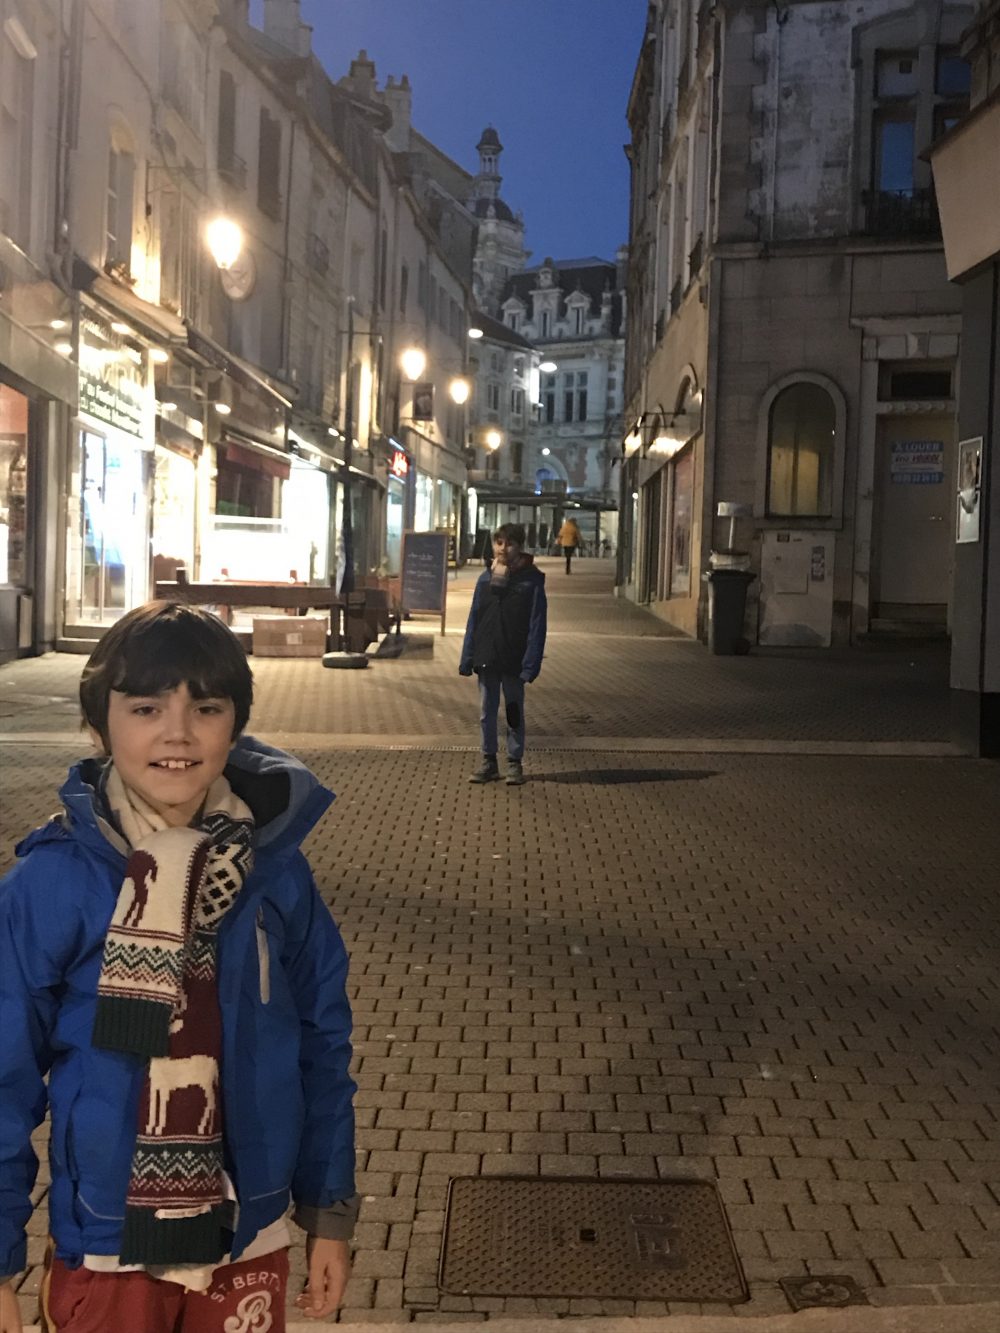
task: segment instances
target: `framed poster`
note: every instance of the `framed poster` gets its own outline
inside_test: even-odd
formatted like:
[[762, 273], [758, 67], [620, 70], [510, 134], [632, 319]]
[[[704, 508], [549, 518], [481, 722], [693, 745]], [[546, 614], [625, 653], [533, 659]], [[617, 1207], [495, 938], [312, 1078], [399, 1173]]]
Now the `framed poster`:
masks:
[[980, 518], [983, 436], [959, 441], [956, 510], [956, 543], [978, 542], [980, 538]]

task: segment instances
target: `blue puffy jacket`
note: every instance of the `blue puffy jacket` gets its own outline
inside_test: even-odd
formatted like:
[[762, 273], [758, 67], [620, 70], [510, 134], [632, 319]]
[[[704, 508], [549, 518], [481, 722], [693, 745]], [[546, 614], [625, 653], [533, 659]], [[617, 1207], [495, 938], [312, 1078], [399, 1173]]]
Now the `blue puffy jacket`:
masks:
[[[226, 1168], [238, 1195], [239, 1217], [231, 1255], [236, 1258], [258, 1231], [284, 1214], [291, 1196], [304, 1226], [354, 1194], [353, 1083], [349, 1076], [351, 1016], [346, 991], [347, 957], [341, 938], [298, 846], [334, 798], [297, 759], [246, 737], [235, 746], [225, 775], [257, 817], [256, 864], [218, 933], [218, 986], [223, 1028], [221, 1075]], [[17, 849], [19, 863], [0, 883], [0, 1278], [26, 1266], [25, 1230], [37, 1167], [29, 1136], [51, 1108], [50, 1226], [61, 1258], [77, 1264], [85, 1253], [117, 1255], [146, 1061], [91, 1047], [91, 1036], [104, 941], [123, 878], [126, 862], [99, 830], [95, 805], [96, 760], [76, 764], [60, 792], [66, 813], [25, 838]]]

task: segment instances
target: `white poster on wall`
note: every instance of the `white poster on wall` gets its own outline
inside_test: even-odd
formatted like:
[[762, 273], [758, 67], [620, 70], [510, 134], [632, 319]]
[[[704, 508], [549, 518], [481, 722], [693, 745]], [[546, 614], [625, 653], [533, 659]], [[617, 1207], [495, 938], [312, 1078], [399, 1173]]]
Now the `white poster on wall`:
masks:
[[958, 442], [957, 500], [956, 505], [956, 543], [978, 542], [980, 538], [980, 515], [983, 436]]

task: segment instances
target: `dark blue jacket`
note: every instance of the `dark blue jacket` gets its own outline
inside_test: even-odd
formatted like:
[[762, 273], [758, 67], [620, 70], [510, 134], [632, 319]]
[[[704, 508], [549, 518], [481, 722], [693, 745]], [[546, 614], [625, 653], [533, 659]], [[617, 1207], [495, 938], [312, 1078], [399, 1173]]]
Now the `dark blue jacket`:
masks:
[[484, 671], [516, 676], [527, 682], [534, 681], [540, 673], [544, 652], [547, 623], [547, 603], [544, 574], [535, 566], [529, 556], [526, 563], [510, 575], [505, 586], [496, 587], [489, 569], [480, 575], [475, 588], [460, 659], [460, 674]]
[[[297, 759], [246, 737], [234, 747], [225, 776], [257, 817], [256, 864], [218, 933], [218, 986], [223, 1028], [221, 1071], [225, 1164], [237, 1194], [240, 1214], [231, 1255], [238, 1256], [257, 1232], [284, 1214], [291, 1194], [302, 1221], [354, 1195], [353, 1083], [349, 1077], [351, 1014], [346, 992], [347, 957], [339, 932], [320, 896], [299, 844], [334, 798]], [[83, 1254], [118, 1254], [146, 1061], [91, 1046], [91, 1036], [104, 941], [124, 875], [125, 859], [100, 832], [95, 804], [96, 760], [76, 764], [60, 792], [66, 813], [30, 835], [17, 848], [19, 863], [0, 883], [0, 1278], [26, 1266], [25, 1228], [38, 1164], [29, 1136], [50, 1108], [50, 1225], [60, 1258], [78, 1264]]]

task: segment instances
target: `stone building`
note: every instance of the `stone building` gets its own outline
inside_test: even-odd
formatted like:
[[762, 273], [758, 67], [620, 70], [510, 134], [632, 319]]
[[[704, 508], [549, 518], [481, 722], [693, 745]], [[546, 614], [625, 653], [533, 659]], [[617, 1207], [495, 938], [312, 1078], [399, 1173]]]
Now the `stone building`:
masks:
[[[342, 575], [348, 551], [357, 576], [392, 568], [401, 524], [445, 527], [460, 547], [466, 511], [466, 410], [446, 392], [467, 370], [475, 222], [462, 201], [473, 179], [456, 167], [458, 199], [447, 193], [448, 160], [419, 135], [406, 153], [392, 140], [399, 122], [363, 57], [335, 84], [316, 58], [298, 0], [266, 0], [260, 30], [250, 22], [249, 0], [98, 0], [73, 6], [0, 0], [0, 659], [53, 646], [86, 652], [109, 624], [183, 567], [194, 579], [324, 582]], [[427, 355], [427, 373], [407, 396], [398, 355], [416, 341]]]
[[704, 633], [704, 576], [713, 551], [729, 561], [730, 517], [735, 510], [735, 545], [756, 575], [748, 607], [746, 637], [766, 644], [820, 646], [853, 641], [878, 630], [943, 633], [949, 628], [954, 547], [949, 496], [955, 465], [960, 296], [948, 283], [926, 148], [960, 116], [968, 103], [969, 67], [958, 45], [972, 8], [939, 0], [860, 0], [856, 3], [743, 0], [653, 0], [629, 102], [632, 175], [623, 537], [618, 577], [624, 591], [691, 635]]
[[69, 422], [78, 405], [78, 378], [72, 359], [73, 305], [71, 293], [72, 257], [61, 222], [65, 218], [68, 195], [67, 167], [72, 111], [60, 89], [60, 73], [69, 38], [59, 3], [0, 0], [0, 663], [23, 653], [52, 649], [58, 633], [60, 565], [55, 535], [59, 525], [59, 466]]
[[509, 278], [499, 310], [506, 327], [535, 347], [540, 359], [539, 391], [526, 443], [523, 471], [540, 494], [549, 490], [566, 497], [565, 504], [575, 509], [588, 552], [601, 553], [615, 545], [617, 534], [617, 480], [612, 469], [620, 454], [624, 384], [625, 250], [620, 251], [617, 264], [596, 258], [545, 262]]

